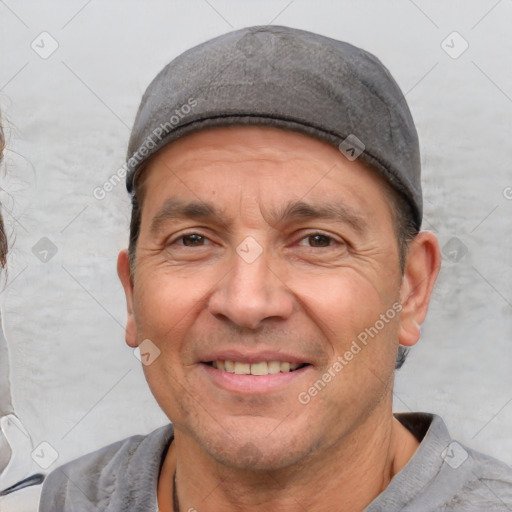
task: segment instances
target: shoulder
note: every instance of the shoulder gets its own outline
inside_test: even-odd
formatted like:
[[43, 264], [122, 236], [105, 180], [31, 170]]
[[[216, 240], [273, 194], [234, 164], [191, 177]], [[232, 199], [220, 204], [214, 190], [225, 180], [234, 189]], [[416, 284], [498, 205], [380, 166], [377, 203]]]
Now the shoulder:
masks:
[[494, 458], [466, 447], [453, 441], [452, 445], [459, 446], [458, 450], [461, 452], [460, 459], [465, 458], [458, 467], [449, 467], [450, 472], [461, 471], [465, 476], [458, 490], [447, 504], [448, 510], [485, 510], [491, 512], [512, 510], [512, 467]]
[[173, 425], [166, 425], [145, 436], [137, 435], [112, 444], [70, 462], [54, 470], [45, 480], [42, 491], [39, 512], [56, 512], [88, 510], [94, 507], [107, 511], [122, 510], [121, 504], [134, 507], [129, 510], [137, 510], [134, 503], [146, 499], [146, 506], [154, 497], [149, 495], [154, 487], [146, 483], [157, 481], [161, 464], [173, 435]]
[[451, 439], [440, 417], [435, 417], [434, 422], [438, 435], [438, 439], [444, 439], [445, 446], [441, 452], [441, 463], [438, 475], [433, 481], [431, 490], [452, 489], [447, 494], [443, 510], [456, 511], [462, 510], [475, 511], [485, 510], [489, 512], [508, 511], [512, 510], [512, 467], [495, 458], [477, 451], [455, 440]]
[[388, 486], [367, 509], [367, 512], [380, 512], [384, 510], [400, 510], [404, 512], [503, 512], [512, 510], [512, 468], [499, 460], [471, 449], [452, 439], [443, 421], [439, 416], [423, 413], [396, 414], [397, 419], [417, 437], [420, 443], [416, 452], [403, 469], [395, 475]]

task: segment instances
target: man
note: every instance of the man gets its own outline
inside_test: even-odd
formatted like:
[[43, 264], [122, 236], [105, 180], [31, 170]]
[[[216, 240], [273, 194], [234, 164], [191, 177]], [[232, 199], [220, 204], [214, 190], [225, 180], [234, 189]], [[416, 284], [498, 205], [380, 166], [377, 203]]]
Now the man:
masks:
[[346, 43], [286, 27], [251, 27], [211, 40], [181, 55], [162, 70], [145, 93], [132, 131], [127, 160], [127, 184], [133, 206], [129, 249], [119, 254], [118, 271], [127, 299], [126, 341], [130, 347], [139, 347], [147, 381], [157, 401], [172, 423], [148, 435], [133, 437], [76, 460], [51, 474], [43, 489], [40, 511], [102, 510], [109, 511], [355, 511], [512, 510], [512, 471], [503, 463], [454, 443], [440, 417], [422, 413], [392, 415], [393, 371], [402, 364], [407, 348], [417, 343], [440, 264], [439, 246], [433, 233], [420, 232], [422, 212], [419, 147], [414, 124], [404, 98], [390, 74], [375, 57]]

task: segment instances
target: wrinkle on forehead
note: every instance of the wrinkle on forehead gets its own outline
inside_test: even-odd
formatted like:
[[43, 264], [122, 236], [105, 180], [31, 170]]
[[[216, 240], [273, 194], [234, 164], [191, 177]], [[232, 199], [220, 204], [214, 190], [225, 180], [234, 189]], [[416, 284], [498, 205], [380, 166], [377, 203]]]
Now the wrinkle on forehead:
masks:
[[264, 126], [234, 126], [209, 129], [188, 135], [175, 141], [155, 155], [155, 161], [172, 156], [174, 163], [179, 161], [180, 165], [191, 162], [204, 163], [211, 165], [221, 164], [225, 162], [243, 162], [247, 161], [275, 163], [292, 160], [310, 162], [314, 160], [322, 160], [322, 154], [340, 155], [336, 148], [325, 142], [297, 132]]
[[[305, 220], [323, 219], [339, 221], [351, 226], [361, 234], [375, 215], [375, 197], [370, 191], [381, 177], [357, 161], [347, 162], [337, 149], [323, 142], [304, 135], [266, 127], [237, 127], [232, 129], [221, 128], [192, 134], [172, 143], [159, 154], [152, 163], [158, 189], [162, 186], [162, 174], [168, 169], [173, 177], [191, 192], [191, 200], [215, 203], [224, 210], [224, 215], [217, 215], [218, 221], [228, 225], [234, 222], [233, 215], [246, 218], [250, 222], [263, 218], [270, 226], [275, 227], [286, 219]], [[227, 218], [230, 207], [238, 207], [238, 212]], [[338, 179], [336, 172], [342, 170], [343, 180]], [[370, 179], [360, 182], [358, 175]], [[321, 190], [317, 186], [323, 183]], [[282, 180], [279, 173], [282, 169]]]

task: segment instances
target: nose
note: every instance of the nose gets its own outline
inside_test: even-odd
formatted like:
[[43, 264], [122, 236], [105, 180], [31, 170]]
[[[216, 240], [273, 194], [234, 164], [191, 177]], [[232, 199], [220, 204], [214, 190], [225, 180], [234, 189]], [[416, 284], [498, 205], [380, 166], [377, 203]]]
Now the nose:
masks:
[[271, 318], [284, 320], [290, 316], [293, 310], [293, 297], [286, 285], [280, 277], [276, 265], [272, 269], [269, 265], [269, 261], [264, 252], [254, 261], [243, 257], [243, 253], [234, 252], [230, 262], [230, 270], [218, 284], [211, 295], [208, 304], [209, 311], [214, 316], [227, 319], [240, 327], [256, 329], [266, 320]]

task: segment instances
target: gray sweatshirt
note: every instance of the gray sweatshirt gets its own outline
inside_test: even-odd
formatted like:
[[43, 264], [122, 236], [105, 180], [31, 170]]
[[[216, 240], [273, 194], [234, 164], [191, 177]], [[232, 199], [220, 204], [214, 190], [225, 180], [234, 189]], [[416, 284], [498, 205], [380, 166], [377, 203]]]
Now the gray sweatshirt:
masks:
[[[495, 459], [472, 450], [452, 440], [442, 419], [436, 415], [421, 413], [395, 414], [394, 416], [422, 442], [415, 454], [401, 471], [395, 475], [386, 489], [367, 507], [365, 512], [430, 512], [439, 511], [512, 512], [512, 468]], [[103, 448], [60, 467], [50, 474], [44, 484], [41, 497], [39, 512], [158, 512], [157, 487], [160, 469], [173, 436], [173, 426], [168, 424], [145, 436], [134, 436]]]

